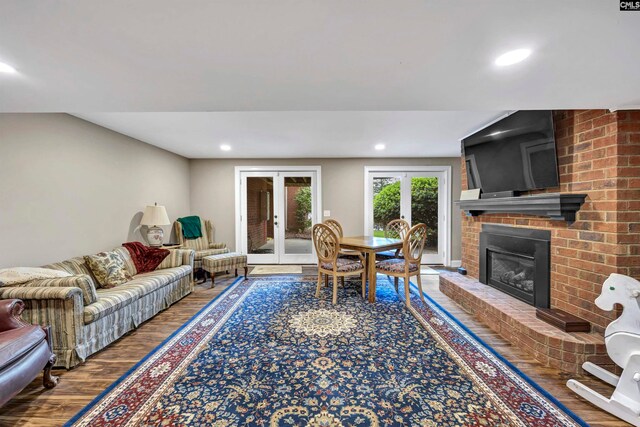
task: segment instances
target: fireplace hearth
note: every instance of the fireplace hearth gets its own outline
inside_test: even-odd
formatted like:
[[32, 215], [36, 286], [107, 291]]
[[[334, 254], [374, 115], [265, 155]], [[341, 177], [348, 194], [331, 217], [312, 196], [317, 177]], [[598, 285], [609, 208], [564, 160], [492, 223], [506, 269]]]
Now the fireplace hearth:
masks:
[[549, 308], [550, 292], [550, 231], [529, 229], [489, 224], [483, 224], [480, 236], [480, 282], [492, 286], [533, 306], [543, 308]]

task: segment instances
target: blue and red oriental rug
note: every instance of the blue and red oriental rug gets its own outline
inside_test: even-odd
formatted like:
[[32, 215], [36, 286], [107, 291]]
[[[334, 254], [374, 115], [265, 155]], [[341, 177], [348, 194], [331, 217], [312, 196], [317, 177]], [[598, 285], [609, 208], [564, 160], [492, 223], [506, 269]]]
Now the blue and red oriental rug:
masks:
[[341, 289], [337, 305], [331, 305], [330, 289], [325, 289], [321, 299], [314, 298], [315, 278], [274, 277], [237, 281], [69, 422], [70, 426], [347, 426], [532, 426], [541, 427], [586, 425], [482, 343], [454, 319], [430, 300], [425, 305], [415, 293], [412, 298], [413, 310], [408, 310], [386, 277], [380, 276], [376, 304], [369, 304], [358, 295], [359, 283], [349, 283]]

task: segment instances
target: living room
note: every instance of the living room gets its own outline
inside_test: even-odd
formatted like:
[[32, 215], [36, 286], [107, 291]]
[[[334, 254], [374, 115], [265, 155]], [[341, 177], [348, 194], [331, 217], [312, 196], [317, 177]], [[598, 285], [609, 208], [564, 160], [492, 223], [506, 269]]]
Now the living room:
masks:
[[0, 229], [6, 246], [0, 258], [0, 425], [596, 425], [640, 425], [638, 298], [640, 287], [640, 58], [635, 47], [618, 42], [640, 37], [635, 2], [512, 1], [371, 3], [215, 2], [45, 3], [3, 0], [0, 4]]

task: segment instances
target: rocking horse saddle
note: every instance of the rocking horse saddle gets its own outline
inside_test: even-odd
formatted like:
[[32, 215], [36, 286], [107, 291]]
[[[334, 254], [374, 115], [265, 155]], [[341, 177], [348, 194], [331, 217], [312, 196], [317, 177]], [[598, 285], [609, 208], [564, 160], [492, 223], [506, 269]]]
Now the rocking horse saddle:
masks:
[[632, 355], [640, 355], [640, 334], [630, 333], [632, 332], [618, 331], [620, 332], [615, 332], [605, 338], [605, 342], [609, 357], [619, 366], [624, 369], [628, 364], [629, 360]]

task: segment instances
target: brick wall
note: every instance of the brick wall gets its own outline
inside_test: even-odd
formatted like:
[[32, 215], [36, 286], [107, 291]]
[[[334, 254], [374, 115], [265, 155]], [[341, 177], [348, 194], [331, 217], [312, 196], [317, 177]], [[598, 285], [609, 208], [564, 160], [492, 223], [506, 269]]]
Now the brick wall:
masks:
[[[266, 243], [268, 237], [273, 237], [273, 185], [260, 178], [255, 178], [251, 177], [247, 179], [247, 236], [250, 244], [248, 246], [250, 251], [258, 248]], [[269, 202], [271, 207], [271, 215], [268, 221], [261, 218], [261, 194], [266, 191], [270, 192], [270, 198]]]
[[[555, 111], [554, 115], [560, 184], [559, 188], [525, 193], [532, 194], [545, 192], [584, 193], [589, 194], [573, 224], [536, 217], [513, 214], [486, 214], [474, 218], [462, 216], [462, 264], [468, 271], [470, 276], [477, 278], [479, 274], [478, 257], [478, 238], [483, 223], [496, 223], [519, 227], [547, 229], [551, 231], [551, 307], [561, 309], [592, 322], [596, 331], [602, 331], [607, 324], [616, 317], [616, 313], [602, 311], [595, 306], [594, 301], [599, 294], [604, 280], [614, 271], [640, 279], [640, 111], [581, 110], [577, 111]], [[462, 159], [462, 188], [467, 189], [465, 163]]]

